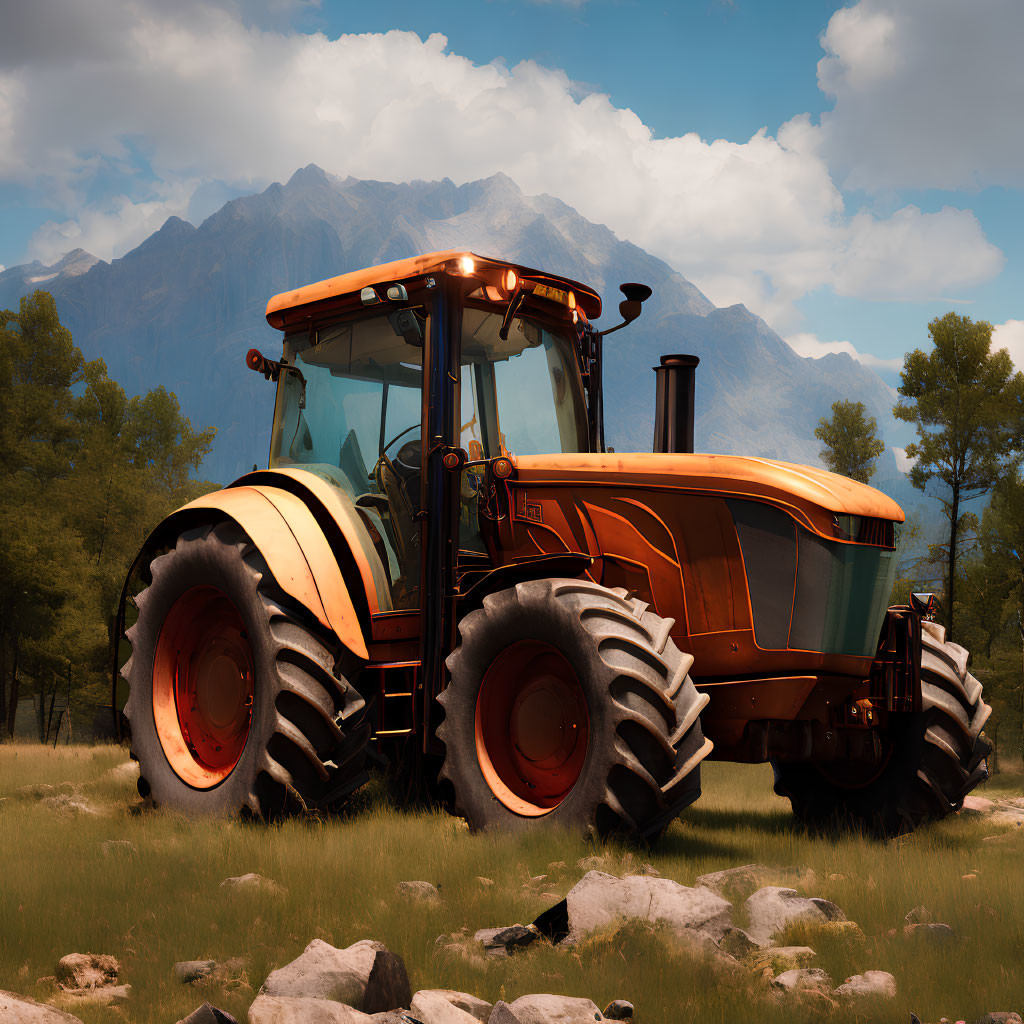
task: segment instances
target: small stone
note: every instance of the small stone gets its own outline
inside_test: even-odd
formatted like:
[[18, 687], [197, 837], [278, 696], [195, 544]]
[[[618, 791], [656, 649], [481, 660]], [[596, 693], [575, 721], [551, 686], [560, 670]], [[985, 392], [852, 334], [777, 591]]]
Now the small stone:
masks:
[[483, 889], [488, 889], [494, 886], [495, 882], [491, 879], [483, 876], [477, 876], [476, 881], [479, 887]]
[[422, 990], [413, 995], [410, 1005], [410, 1015], [425, 1024], [474, 1024], [474, 1022], [486, 1022], [492, 1010], [492, 1005], [469, 994], [444, 990]]
[[432, 883], [420, 880], [413, 881], [401, 881], [396, 884], [396, 891], [400, 896], [432, 902], [439, 902], [441, 898], [438, 890]]
[[839, 996], [858, 997], [864, 996], [894, 998], [897, 994], [896, 979], [886, 971], [870, 970], [861, 975], [856, 975], [847, 979], [843, 984], [836, 988], [835, 995]]
[[790, 969], [772, 980], [772, 986], [787, 991], [812, 991], [827, 992], [831, 990], [832, 984], [830, 977], [825, 971], [819, 968]]
[[610, 1002], [603, 1012], [604, 1017], [610, 1020], [631, 1020], [634, 1014], [634, 1007], [632, 1003], [626, 1000], [615, 1000]]
[[213, 1006], [206, 1002], [185, 1018], [177, 1022], [177, 1024], [238, 1024], [237, 1020], [233, 1015]]
[[248, 1024], [370, 1024], [372, 1017], [344, 1003], [333, 1000], [298, 996], [272, 996], [260, 993], [248, 1010]]
[[958, 937], [956, 933], [949, 925], [942, 923], [915, 923], [905, 925], [903, 931], [906, 938], [918, 941], [924, 941], [932, 945], [944, 945], [952, 942], [956, 942]]
[[288, 890], [275, 881], [253, 872], [239, 876], [235, 876], [224, 879], [220, 884], [220, 888], [230, 892], [243, 893], [263, 893], [274, 896], [285, 896]]
[[120, 967], [117, 960], [112, 956], [104, 954], [90, 954], [72, 953], [63, 957], [58, 961], [55, 974], [58, 984], [63, 988], [70, 990], [95, 988], [113, 985], [117, 983]]
[[[590, 999], [548, 994], [533, 994], [520, 997], [508, 1005], [516, 1020], [524, 1024], [591, 1024], [604, 1019], [598, 1007]], [[488, 1024], [495, 1024], [493, 1012]]]
[[175, 963], [173, 970], [174, 975], [177, 981], [182, 984], [189, 984], [211, 976], [217, 966], [216, 960], [195, 960]]
[[131, 985], [106, 985], [101, 987], [62, 989], [53, 999], [64, 1006], [73, 1008], [79, 1006], [113, 1006], [122, 1005], [128, 1002], [131, 990]]
[[133, 855], [137, 853], [137, 848], [132, 841], [124, 839], [104, 840], [100, 844], [103, 855], [106, 857], [121, 855]]
[[962, 880], [967, 881], [971, 881], [977, 879], [977, 873], [971, 872], [966, 874], [962, 875]]
[[82, 1024], [80, 1019], [70, 1014], [27, 997], [0, 990], [0, 1020], [7, 1024]]
[[524, 926], [520, 924], [499, 928], [478, 930], [473, 936], [474, 940], [483, 946], [487, 955], [493, 957], [501, 958], [521, 950], [541, 937], [539, 929], [534, 925]]
[[929, 911], [922, 905], [918, 905], [913, 908], [906, 914], [904, 919], [907, 924], [913, 924], [926, 923], [931, 921], [931, 916]]
[[412, 995], [409, 980], [403, 958], [385, 949], [377, 952], [373, 962], [362, 1000], [361, 1009], [367, 1013], [382, 1012], [408, 1006]]

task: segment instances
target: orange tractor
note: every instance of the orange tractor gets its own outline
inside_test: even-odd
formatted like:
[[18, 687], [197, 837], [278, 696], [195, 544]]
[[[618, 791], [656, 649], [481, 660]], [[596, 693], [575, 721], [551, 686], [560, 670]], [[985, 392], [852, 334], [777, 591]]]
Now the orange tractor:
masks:
[[616, 454], [603, 442], [602, 337], [636, 319], [650, 288], [623, 284], [622, 323], [600, 332], [601, 299], [585, 285], [500, 260], [449, 250], [346, 274], [272, 298], [266, 319], [284, 334], [279, 361], [250, 350], [246, 363], [277, 385], [269, 465], [172, 513], [149, 537], [134, 565], [147, 585], [137, 596], [125, 710], [143, 797], [190, 811], [272, 815], [291, 809], [334, 809], [365, 781], [369, 764], [389, 762], [408, 779], [441, 780], [452, 807], [474, 827], [536, 828], [543, 822], [654, 839], [699, 793], [703, 758], [773, 763], [777, 789], [811, 825], [839, 816], [888, 834], [952, 812], [985, 774], [987, 707], [961, 647], [945, 642], [924, 595], [907, 607], [886, 608], [895, 568], [894, 528], [905, 517], [896, 503], [868, 486], [813, 468], [760, 459], [692, 453], [694, 357], [667, 355], [656, 369], [655, 453]]

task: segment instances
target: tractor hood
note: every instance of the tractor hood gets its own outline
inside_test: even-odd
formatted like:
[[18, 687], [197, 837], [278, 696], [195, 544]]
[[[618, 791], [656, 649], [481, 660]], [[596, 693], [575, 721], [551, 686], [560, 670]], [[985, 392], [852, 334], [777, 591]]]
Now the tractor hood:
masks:
[[822, 469], [761, 458], [708, 454], [620, 453], [579, 453], [514, 457], [518, 478], [524, 483], [605, 483], [611, 485], [628, 485], [761, 500], [782, 508], [816, 532], [831, 537], [834, 515], [847, 515], [899, 522], [906, 520], [902, 509], [894, 500], [872, 487]]

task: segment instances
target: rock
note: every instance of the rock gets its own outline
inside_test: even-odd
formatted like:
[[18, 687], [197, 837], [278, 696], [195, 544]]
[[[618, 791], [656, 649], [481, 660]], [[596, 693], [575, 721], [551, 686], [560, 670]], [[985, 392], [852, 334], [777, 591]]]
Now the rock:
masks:
[[53, 785], [42, 783], [19, 787], [14, 791], [14, 795], [19, 798], [29, 800], [40, 800], [47, 796], [52, 795], [55, 791]]
[[[450, 992], [443, 990], [421, 990], [413, 996], [410, 1005], [410, 1015], [425, 1024], [472, 1024], [487, 1021], [492, 1009], [491, 1004], [464, 993]], [[476, 1014], [466, 1008], [468, 999], [478, 1004]], [[457, 1004], [456, 999], [460, 1000], [462, 1005]]]
[[114, 957], [106, 954], [90, 954], [72, 953], [63, 957], [58, 961], [55, 974], [57, 982], [61, 987], [69, 990], [94, 988], [115, 985], [118, 979], [120, 966]]
[[745, 906], [749, 922], [746, 931], [759, 946], [769, 945], [774, 935], [796, 920], [817, 923], [845, 919], [841, 910], [829, 901], [802, 897], [793, 889], [777, 887], [765, 887], [752, 894], [746, 901]]
[[913, 908], [906, 914], [904, 919], [907, 924], [927, 923], [931, 921], [931, 916], [929, 911], [922, 905], [918, 905]]
[[233, 1015], [213, 1006], [206, 1002], [185, 1018], [177, 1022], [177, 1024], [238, 1024], [237, 1020]]
[[403, 958], [383, 948], [376, 953], [362, 999], [361, 1008], [366, 1013], [382, 1012], [408, 1006], [411, 999], [411, 988]]
[[[565, 899], [566, 939], [572, 944], [597, 929], [605, 927], [620, 919], [637, 919], [664, 923], [681, 938], [692, 938], [695, 931], [717, 943], [731, 925], [731, 904], [710, 890], [702, 887], [688, 888], [670, 879], [633, 875], [620, 878], [598, 871], [590, 871], [570, 891]], [[554, 908], [535, 922], [541, 931], [545, 931], [541, 921], [554, 931], [558, 931], [551, 917], [558, 908]]]
[[270, 973], [260, 990], [260, 995], [333, 1000], [360, 1008], [378, 953], [386, 948], [373, 940], [363, 940], [343, 949], [338, 949], [319, 939], [314, 939], [297, 959]]
[[543, 936], [537, 926], [533, 924], [526, 926], [516, 924], [507, 927], [478, 930], [473, 937], [474, 941], [483, 945], [486, 955], [495, 958], [502, 958], [521, 950]]
[[189, 984], [211, 976], [217, 966], [216, 960], [196, 960], [196, 961], [176, 962], [172, 970], [177, 981], [182, 984]]
[[806, 946], [788, 946], [786, 947], [774, 947], [759, 951], [751, 956], [750, 962], [755, 971], [760, 972], [765, 967], [770, 967], [774, 975], [805, 967], [815, 958], [816, 954], [815, 950]]
[[[509, 1008], [517, 1021], [521, 1024], [590, 1024], [604, 1019], [598, 1007], [590, 999], [548, 994], [534, 994], [520, 997], [509, 1004]], [[489, 1024], [494, 1024], [493, 1012]]]
[[770, 867], [765, 865], [754, 863], [714, 872], [700, 876], [695, 881], [695, 885], [708, 888], [722, 896], [735, 895], [744, 892], [748, 893], [772, 881], [787, 881], [804, 886], [817, 884], [816, 873], [811, 869], [792, 866], [786, 867]]
[[956, 933], [949, 925], [942, 923], [915, 923], [905, 925], [903, 931], [906, 938], [926, 942], [931, 945], [943, 945], [957, 941], [958, 937]]
[[53, 999], [66, 1007], [89, 1006], [113, 1006], [122, 1005], [128, 1002], [131, 990], [131, 985], [107, 985], [99, 987], [62, 989]]
[[66, 793], [59, 794], [42, 798], [40, 803], [56, 812], [63, 817], [94, 816], [98, 814], [98, 810], [83, 797], [79, 795]]
[[55, 1008], [38, 1002], [28, 997], [0, 990], [0, 1020], [7, 1024], [82, 1024], [79, 1018]]
[[439, 902], [441, 897], [436, 887], [430, 882], [418, 880], [416, 881], [401, 881], [397, 883], [395, 889], [398, 894], [405, 897], [433, 902]]
[[123, 839], [102, 841], [100, 845], [103, 855], [107, 857], [121, 855], [133, 855], [137, 853], [137, 848], [132, 841]]
[[973, 872], [962, 875], [962, 880], [968, 881], [972, 881], [977, 878], [977, 874]]
[[1013, 1011], [992, 1011], [977, 1020], [974, 1024], [1022, 1024], [1022, 1020], [1019, 1014]]
[[790, 969], [772, 980], [772, 985], [779, 989], [787, 991], [816, 991], [826, 993], [830, 991], [832, 987], [831, 979], [825, 971], [819, 968]]
[[609, 857], [604, 856], [595, 856], [580, 858], [576, 863], [577, 868], [586, 872], [595, 870], [599, 870], [608, 864]]
[[720, 949], [734, 957], [741, 959], [759, 948], [752, 938], [742, 929], [734, 927], [728, 927], [718, 944]]
[[490, 889], [495, 884], [492, 879], [482, 876], [477, 876], [476, 882], [481, 889]]
[[634, 1007], [632, 1003], [626, 1000], [614, 1000], [607, 1006], [603, 1012], [604, 1017], [609, 1020], [631, 1020], [634, 1014]]
[[273, 996], [260, 993], [248, 1010], [248, 1024], [369, 1024], [374, 1018], [348, 1005], [334, 1000], [294, 996]]
[[253, 872], [239, 876], [235, 876], [224, 879], [220, 884], [220, 888], [230, 892], [243, 893], [257, 892], [275, 896], [282, 896], [287, 894], [287, 889], [275, 881]]
[[834, 994], [838, 996], [857, 997], [879, 997], [894, 998], [897, 993], [895, 978], [887, 972], [875, 970], [870, 970], [861, 975], [856, 975], [847, 979], [844, 983], [836, 988]]
[[494, 1006], [486, 1024], [523, 1024], [511, 1009], [508, 1003], [499, 1000]]
[[974, 795], [968, 795], [963, 799], [962, 811], [977, 814], [986, 814], [992, 812], [995, 807], [995, 802], [986, 798]]

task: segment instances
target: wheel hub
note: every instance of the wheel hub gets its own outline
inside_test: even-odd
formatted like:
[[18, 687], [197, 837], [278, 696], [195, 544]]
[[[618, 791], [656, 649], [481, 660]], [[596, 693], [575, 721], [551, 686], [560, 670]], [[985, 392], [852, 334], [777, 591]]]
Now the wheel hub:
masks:
[[173, 605], [162, 626], [154, 661], [153, 686], [153, 707], [158, 736], [171, 767], [184, 782], [198, 789], [211, 788], [226, 779], [240, 758], [250, 731], [254, 688], [253, 652], [239, 611], [225, 594], [214, 587], [196, 587], [185, 592]]
[[477, 701], [475, 731], [478, 762], [489, 787], [500, 802], [519, 815], [534, 817], [548, 813], [562, 802], [580, 778], [589, 742], [589, 715], [583, 690], [569, 661], [553, 646], [536, 641], [521, 641], [508, 647], [489, 667], [483, 679]]

